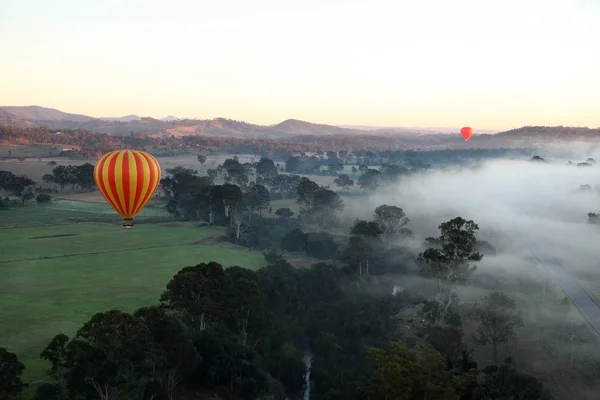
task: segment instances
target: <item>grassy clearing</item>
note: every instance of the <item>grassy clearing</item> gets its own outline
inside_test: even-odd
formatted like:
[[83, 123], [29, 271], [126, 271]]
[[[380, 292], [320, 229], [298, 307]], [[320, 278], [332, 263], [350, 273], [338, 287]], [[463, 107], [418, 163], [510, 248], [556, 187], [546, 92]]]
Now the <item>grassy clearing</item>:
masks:
[[[167, 247], [195, 243], [210, 235], [218, 233], [222, 230], [216, 227], [204, 227], [199, 229], [189, 225], [184, 227], [171, 228], [155, 225], [138, 225], [134, 230], [125, 230], [113, 225], [101, 225], [89, 223], [42, 227], [37, 227], [29, 229], [8, 229], [0, 230], [0, 238], [8, 250], [0, 253], [0, 264], [12, 261], [30, 260], [109, 252], [117, 252], [138, 249], [142, 250], [160, 247]], [[68, 238], [62, 235], [70, 235]]]
[[[27, 206], [13, 206], [8, 209], [0, 209], [0, 228], [20, 226], [36, 226], [52, 224], [79, 222], [102, 222], [112, 224], [120, 224], [121, 220], [118, 214], [105, 202], [89, 202], [62, 199], [58, 200], [53, 200], [50, 204], [38, 205], [32, 200]], [[159, 220], [172, 220], [164, 208], [151, 207], [147, 206], [136, 216], [136, 223], [141, 224], [152, 222]]]
[[[212, 261], [216, 261], [226, 266], [239, 265], [253, 270], [266, 264], [262, 254], [232, 245], [215, 245], [214, 238], [223, 233], [223, 227], [197, 227], [197, 224], [177, 223], [152, 224], [140, 223], [132, 230], [122, 230], [118, 224], [118, 217], [108, 216], [117, 224], [83, 223], [69, 223], [60, 217], [83, 218], [87, 215], [104, 215], [104, 209], [98, 205], [56, 202], [63, 205], [53, 208], [21, 207], [3, 211], [0, 220], [6, 229], [0, 229], [0, 242], [3, 250], [0, 254], [0, 322], [0, 346], [15, 352], [26, 366], [24, 379], [29, 382], [44, 379], [43, 372], [48, 366], [38, 355], [52, 337], [61, 332], [71, 335], [95, 313], [112, 309], [131, 311], [145, 305], [156, 304], [169, 279], [184, 266]], [[17, 220], [29, 224], [52, 221], [63, 225], [6, 228], [7, 221]]]
[[[51, 174], [53, 169], [57, 166], [62, 165], [81, 165], [87, 162], [94, 164], [96, 160], [73, 160], [60, 157], [55, 158], [29, 158], [21, 162], [16, 159], [10, 159], [0, 160], [0, 170], [6, 170], [18, 175], [26, 175], [41, 185], [42, 183], [42, 176], [45, 174]], [[48, 161], [55, 161], [57, 165], [48, 165]]]
[[[2, 143], [2, 147], [0, 150], [0, 157], [35, 157], [42, 156], [50, 154], [50, 151], [53, 145], [47, 144], [28, 144], [26, 145], [14, 143]], [[60, 145], [56, 145], [56, 147], [60, 147]]]
[[[52, 195], [52, 198], [58, 200], [71, 200], [81, 202], [103, 203], [106, 204], [106, 200], [99, 191], [95, 190], [91, 192], [69, 193], [56, 193]], [[152, 204], [154, 198], [145, 206], [147, 207]]]

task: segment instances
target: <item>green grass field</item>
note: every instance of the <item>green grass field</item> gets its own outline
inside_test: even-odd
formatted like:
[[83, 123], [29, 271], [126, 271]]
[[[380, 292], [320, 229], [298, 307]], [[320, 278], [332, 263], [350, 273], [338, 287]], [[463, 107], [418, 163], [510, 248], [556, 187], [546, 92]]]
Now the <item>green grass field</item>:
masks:
[[[49, 144], [31, 144], [27, 145], [9, 144], [3, 144], [0, 150], [0, 157], [34, 157], [46, 155], [50, 154], [51, 149], [53, 146]], [[56, 145], [57, 149], [61, 147], [61, 145]], [[55, 153], [58, 153], [58, 150], [55, 150]]]
[[262, 254], [239, 247], [215, 244], [213, 238], [223, 233], [223, 227], [197, 227], [198, 224], [148, 223], [159, 216], [161, 210], [145, 209], [134, 230], [125, 230], [120, 227], [119, 217], [106, 205], [68, 201], [58, 201], [51, 205], [18, 207], [0, 211], [0, 272], [0, 346], [15, 352], [26, 367], [24, 379], [29, 382], [45, 379], [43, 373], [48, 366], [45, 361], [39, 359], [39, 354], [52, 337], [61, 332], [72, 335], [95, 313], [112, 309], [133, 311], [141, 306], [156, 304], [169, 279], [183, 267], [209, 261], [217, 261], [226, 267], [234, 265], [255, 269], [265, 264]]
[[[9, 209], [0, 209], [0, 228], [61, 224], [77, 222], [101, 222], [118, 225], [122, 223], [121, 219], [107, 203], [101, 203], [67, 200], [53, 200], [50, 204], [38, 205], [33, 201], [25, 207], [18, 206], [14, 206]], [[136, 218], [136, 223], [146, 223], [153, 222], [170, 221], [171, 219], [164, 209], [146, 206], [139, 214]]]

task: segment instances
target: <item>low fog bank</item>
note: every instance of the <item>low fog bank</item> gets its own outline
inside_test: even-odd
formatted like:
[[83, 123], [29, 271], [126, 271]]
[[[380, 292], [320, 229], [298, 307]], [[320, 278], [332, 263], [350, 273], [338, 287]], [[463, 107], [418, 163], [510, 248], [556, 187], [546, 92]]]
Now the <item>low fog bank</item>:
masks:
[[458, 216], [473, 220], [480, 226], [479, 239], [488, 241], [501, 252], [528, 257], [527, 250], [524, 245], [535, 245], [571, 268], [580, 269], [596, 268], [600, 254], [600, 228], [586, 224], [588, 212], [597, 212], [600, 208], [600, 193], [579, 190], [580, 185], [588, 184], [592, 186], [600, 184], [600, 166], [583, 167], [569, 166], [562, 163], [547, 163], [512, 160], [493, 160], [481, 164], [479, 168], [465, 169], [457, 172], [433, 171], [408, 177], [392, 188], [369, 199], [369, 211], [382, 204], [396, 205], [402, 208], [411, 220], [410, 227], [415, 233], [415, 245], [420, 244], [426, 236], [439, 236], [438, 224]]
[[600, 159], [600, 147], [596, 139], [592, 139], [588, 140], [566, 141], [562, 140], [555, 142], [557, 143], [546, 144], [539, 146], [533, 146], [532, 149], [537, 154], [550, 161], [559, 162], [563, 162], [572, 161], [573, 163], [585, 161], [588, 158]]

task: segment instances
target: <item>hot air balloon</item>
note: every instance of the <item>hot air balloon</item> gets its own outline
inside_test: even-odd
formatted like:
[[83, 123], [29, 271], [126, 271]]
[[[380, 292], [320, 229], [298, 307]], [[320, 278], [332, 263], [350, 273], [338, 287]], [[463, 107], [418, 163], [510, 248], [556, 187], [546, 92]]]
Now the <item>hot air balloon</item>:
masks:
[[460, 133], [465, 140], [467, 142], [472, 135], [473, 133], [473, 131], [471, 127], [463, 127], [462, 129], [461, 127]]
[[142, 151], [126, 150], [116, 150], [105, 154], [99, 159], [94, 168], [94, 179], [99, 190], [108, 203], [112, 206], [124, 221], [123, 228], [134, 228], [133, 220], [154, 194], [159, 184], [161, 177], [161, 170], [158, 161], [150, 154]]

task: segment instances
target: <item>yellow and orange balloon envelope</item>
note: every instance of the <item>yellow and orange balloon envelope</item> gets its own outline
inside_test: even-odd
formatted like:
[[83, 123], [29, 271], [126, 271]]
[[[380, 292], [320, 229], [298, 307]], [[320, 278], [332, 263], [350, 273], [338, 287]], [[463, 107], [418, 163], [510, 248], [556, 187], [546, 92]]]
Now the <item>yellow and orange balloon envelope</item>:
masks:
[[471, 127], [463, 127], [462, 129], [461, 127], [460, 133], [465, 140], [467, 142], [472, 135], [473, 133], [473, 131]]
[[160, 182], [161, 176], [161, 170], [158, 161], [150, 154], [142, 151], [124, 150], [116, 150], [105, 154], [97, 162], [94, 169], [94, 179], [99, 190], [106, 200], [125, 221], [124, 228], [131, 228], [135, 217], [147, 203], [155, 192]]

